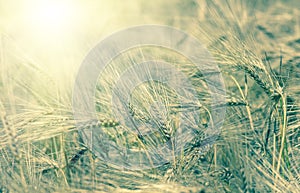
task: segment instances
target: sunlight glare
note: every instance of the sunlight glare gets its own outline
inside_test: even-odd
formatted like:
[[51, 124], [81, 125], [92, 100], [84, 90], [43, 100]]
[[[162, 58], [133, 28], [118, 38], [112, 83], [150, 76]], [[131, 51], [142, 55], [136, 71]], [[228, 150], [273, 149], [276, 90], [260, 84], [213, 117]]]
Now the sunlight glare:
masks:
[[29, 23], [35, 32], [37, 30], [39, 31], [43, 31], [41, 32], [51, 34], [56, 33], [65, 33], [76, 21], [75, 22], [76, 16], [76, 12], [75, 5], [71, 3], [73, 2], [67, 1], [40, 0], [30, 6], [29, 13], [29, 20], [28, 24]]

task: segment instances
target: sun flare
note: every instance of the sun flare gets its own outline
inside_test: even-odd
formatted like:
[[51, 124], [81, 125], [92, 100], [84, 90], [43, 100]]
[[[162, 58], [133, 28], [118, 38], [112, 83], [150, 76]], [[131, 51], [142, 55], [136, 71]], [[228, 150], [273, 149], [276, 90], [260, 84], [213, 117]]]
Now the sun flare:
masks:
[[75, 4], [69, 1], [57, 1], [44, 0], [40, 1], [36, 1], [33, 5], [32, 3], [30, 8], [27, 9], [28, 13], [28, 23], [33, 30], [43, 32], [48, 34], [59, 33], [59, 34], [64, 33], [72, 28], [76, 21], [76, 9]]

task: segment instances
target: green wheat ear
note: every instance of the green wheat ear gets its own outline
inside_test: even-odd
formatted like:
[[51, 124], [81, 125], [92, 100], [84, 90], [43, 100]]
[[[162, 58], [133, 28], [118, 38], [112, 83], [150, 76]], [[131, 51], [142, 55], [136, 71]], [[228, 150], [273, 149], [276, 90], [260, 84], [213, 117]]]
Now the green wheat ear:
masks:
[[17, 162], [19, 162], [21, 158], [21, 155], [18, 146], [19, 146], [19, 142], [18, 142], [16, 130], [15, 131], [14, 125], [13, 125], [9, 122], [3, 105], [1, 101], [0, 102], [0, 116], [3, 127], [4, 133], [5, 138], [9, 141], [7, 142], [11, 151], [12, 151], [13, 155]]
[[99, 127], [97, 128], [103, 127], [107, 128], [119, 126], [120, 124], [119, 122], [113, 119], [109, 119], [104, 118], [100, 119], [91, 120], [81, 123], [78, 124], [78, 129], [81, 130], [92, 128], [96, 128]]

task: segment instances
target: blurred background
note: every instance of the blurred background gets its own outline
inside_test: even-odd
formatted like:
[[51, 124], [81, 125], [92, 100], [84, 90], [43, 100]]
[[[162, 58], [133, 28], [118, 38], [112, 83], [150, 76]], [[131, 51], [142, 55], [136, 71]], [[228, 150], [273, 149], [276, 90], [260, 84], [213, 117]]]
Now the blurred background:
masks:
[[90, 49], [94, 47], [103, 38], [114, 32], [134, 25], [151, 24], [162, 24], [176, 26], [185, 29], [185, 26], [191, 25], [193, 18], [196, 19], [197, 11], [197, 3], [191, 0], [181, 1], [176, 0], [168, 1], [147, 1], [131, 0], [127, 1], [113, 0], [91, 0], [87, 1], [83, 0], [27, 0], [29, 1], [16, 0], [8, 1], [0, 0], [0, 31], [3, 35], [2, 40], [6, 42], [3, 46], [15, 46], [23, 54], [40, 65], [47, 69], [51, 76], [58, 78], [64, 76], [76, 71], [83, 59]]

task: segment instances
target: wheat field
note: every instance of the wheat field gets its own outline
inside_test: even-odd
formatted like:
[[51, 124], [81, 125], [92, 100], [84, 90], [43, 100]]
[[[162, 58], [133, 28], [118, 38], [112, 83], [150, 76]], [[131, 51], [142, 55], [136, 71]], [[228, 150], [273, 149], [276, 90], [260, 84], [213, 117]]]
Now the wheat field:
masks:
[[[226, 87], [223, 97], [225, 101], [212, 107], [212, 100], [202, 73], [191, 62], [181, 55], [162, 48], [146, 47], [132, 49], [114, 59], [101, 74], [98, 79], [94, 99], [98, 120], [86, 120], [79, 124], [73, 117], [72, 96], [78, 65], [87, 53], [93, 43], [80, 50], [73, 51], [75, 56], [58, 57], [45, 64], [40, 64], [29, 55], [35, 52], [21, 49], [15, 36], [10, 34], [6, 24], [0, 20], [0, 193], [23, 192], [72, 192], [76, 193], [91, 192], [175, 192], [198, 193], [221, 192], [236, 192], [251, 193], [258, 192], [295, 193], [300, 192], [300, 119], [300, 55], [300, 9], [297, 0], [264, 0], [247, 1], [239, 0], [215, 1], [195, 0], [177, 1], [159, 2], [134, 1], [129, 5], [120, 1], [113, 1], [119, 15], [116, 19], [122, 20], [122, 24], [114, 24], [113, 29], [140, 24], [155, 23], [173, 26], [193, 35], [207, 48], [219, 67]], [[155, 82], [140, 84], [131, 94], [131, 100], [127, 103], [132, 118], [142, 125], [141, 130], [150, 131], [153, 126], [158, 130], [146, 136], [133, 132], [122, 124], [122, 116], [115, 116], [111, 102], [113, 97], [112, 90], [122, 72], [145, 60], [161, 59], [175, 66], [189, 79], [199, 101], [186, 101], [186, 105], [180, 105], [178, 100], [188, 100], [177, 95], [172, 88]], [[168, 143], [174, 131], [179, 127], [177, 123], [178, 114], [192, 111], [198, 113], [200, 118], [197, 124], [189, 124], [191, 120], [196, 119], [193, 113], [183, 118], [193, 130], [196, 138], [188, 143], [183, 150], [164, 163], [136, 170], [115, 165], [106, 160], [105, 147], [95, 150], [87, 145], [80, 131], [87, 129], [101, 129], [114, 144], [131, 148], [133, 152], [143, 150], [150, 150], [161, 144]], [[213, 108], [226, 108], [225, 118], [217, 139], [208, 146], [203, 147], [203, 131], [211, 121], [211, 112]], [[166, 106], [162, 109], [150, 109], [149, 105], [159, 100]], [[141, 164], [146, 158], [135, 156], [135, 164]], [[101, 33], [92, 35], [91, 43]], [[53, 56], [50, 51], [44, 50], [43, 54]], [[125, 8], [131, 6], [127, 13]], [[4, 2], [0, 1], [0, 5], [4, 6]], [[138, 19], [133, 13], [140, 15]], [[107, 26], [103, 31], [109, 31]], [[74, 42], [69, 46], [76, 46]]]

